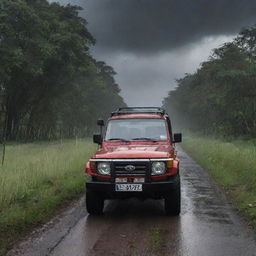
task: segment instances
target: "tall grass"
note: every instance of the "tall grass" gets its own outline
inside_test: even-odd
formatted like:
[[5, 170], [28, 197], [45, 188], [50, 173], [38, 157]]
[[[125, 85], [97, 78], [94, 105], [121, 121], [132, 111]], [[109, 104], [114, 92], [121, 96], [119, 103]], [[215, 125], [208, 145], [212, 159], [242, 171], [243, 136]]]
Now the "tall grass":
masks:
[[181, 146], [196, 160], [211, 173], [212, 177], [220, 184], [221, 184], [233, 201], [238, 209], [245, 213], [245, 214], [256, 229], [256, 148], [254, 140], [245, 141], [239, 140], [235, 140], [231, 142], [226, 142], [212, 138], [202, 137], [193, 135], [184, 138], [184, 141]]
[[26, 231], [28, 227], [46, 221], [56, 210], [60, 206], [67, 200], [74, 198], [84, 190], [85, 177], [84, 170], [85, 163], [96, 148], [89, 140], [69, 140], [62, 142], [56, 142], [46, 143], [46, 142], [26, 144], [16, 144], [8, 145], [6, 149], [6, 157], [4, 165], [0, 167], [0, 254], [17, 238], [19, 238], [19, 234]]

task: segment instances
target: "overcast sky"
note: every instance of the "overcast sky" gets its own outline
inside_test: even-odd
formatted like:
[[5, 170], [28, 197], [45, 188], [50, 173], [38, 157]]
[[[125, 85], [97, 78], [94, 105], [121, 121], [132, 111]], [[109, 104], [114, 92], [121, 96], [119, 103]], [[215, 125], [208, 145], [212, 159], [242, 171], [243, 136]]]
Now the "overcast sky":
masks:
[[206, 60], [210, 54], [212, 49], [217, 47], [230, 40], [245, 26], [256, 24], [256, 0], [251, 0], [59, 0], [64, 4], [69, 3], [82, 6], [85, 10], [80, 14], [87, 19], [89, 30], [98, 42], [92, 51], [93, 56], [98, 60], [104, 60], [116, 70], [117, 74], [116, 79], [120, 86], [122, 95], [129, 106], [161, 106], [163, 98], [167, 96], [168, 91], [176, 87], [175, 79], [183, 77], [184, 74], [193, 72], [199, 67], [201, 62]]

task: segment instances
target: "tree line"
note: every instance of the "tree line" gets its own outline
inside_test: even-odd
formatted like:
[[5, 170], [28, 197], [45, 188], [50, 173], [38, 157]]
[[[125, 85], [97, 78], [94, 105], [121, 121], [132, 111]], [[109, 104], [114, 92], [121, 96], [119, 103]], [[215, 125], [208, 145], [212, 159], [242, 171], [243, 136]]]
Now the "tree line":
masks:
[[123, 99], [119, 94], [120, 90], [114, 78], [116, 74], [112, 67], [101, 61], [95, 60], [90, 53], [90, 47], [95, 44], [95, 40], [87, 28], [87, 21], [79, 16], [80, 7], [69, 5], [63, 6], [57, 3], [50, 3], [46, 0], [0, 0], [0, 110], [1, 116], [0, 121], [2, 135], [5, 127], [7, 138], [11, 140], [23, 140], [52, 139], [60, 137], [84, 136], [90, 134], [95, 128], [96, 119], [100, 116], [106, 118], [112, 110], [120, 106], [125, 106]]
[[251, 137], [256, 136], [256, 26], [244, 28], [231, 42], [226, 43], [220, 47], [213, 50], [212, 54], [207, 61], [203, 62], [198, 70], [192, 74], [187, 74], [182, 78], [177, 80], [177, 86], [175, 90], [169, 92], [168, 96], [164, 99], [163, 104], [176, 119], [179, 125], [186, 126], [194, 130], [200, 131], [206, 134], [218, 134], [234, 136], [246, 136]]

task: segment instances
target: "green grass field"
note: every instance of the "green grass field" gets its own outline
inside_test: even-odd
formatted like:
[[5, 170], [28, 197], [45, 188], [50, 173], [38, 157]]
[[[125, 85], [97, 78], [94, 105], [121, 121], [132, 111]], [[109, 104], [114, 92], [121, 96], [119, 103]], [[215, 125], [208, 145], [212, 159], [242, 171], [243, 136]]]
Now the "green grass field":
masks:
[[224, 189], [235, 205], [248, 219], [251, 225], [256, 229], [256, 146], [254, 140], [248, 141], [243, 141], [239, 140], [230, 142], [226, 142], [214, 139], [197, 136], [189, 136], [184, 138], [184, 142], [182, 143], [182, 147], [200, 164], [201, 164]]
[[26, 144], [17, 144], [7, 145], [5, 164], [0, 167], [0, 255], [6, 251], [12, 244], [23, 236], [29, 230], [33, 227], [48, 220], [56, 211], [61, 206], [66, 202], [79, 196], [84, 190], [85, 177], [84, 170], [85, 163], [96, 148], [90, 140], [68, 140], [61, 143], [60, 141], [56, 142], [46, 142]]

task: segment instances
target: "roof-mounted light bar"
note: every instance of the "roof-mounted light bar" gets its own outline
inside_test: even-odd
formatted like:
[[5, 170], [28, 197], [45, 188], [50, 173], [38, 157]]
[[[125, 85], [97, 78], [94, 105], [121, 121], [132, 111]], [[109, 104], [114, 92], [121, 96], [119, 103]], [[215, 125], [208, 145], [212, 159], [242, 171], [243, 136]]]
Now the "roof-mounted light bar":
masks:
[[165, 114], [165, 110], [163, 108], [157, 107], [123, 107], [125, 108], [120, 108], [114, 112], [111, 113], [111, 116], [116, 116], [126, 114], [158, 114], [163, 115]]

